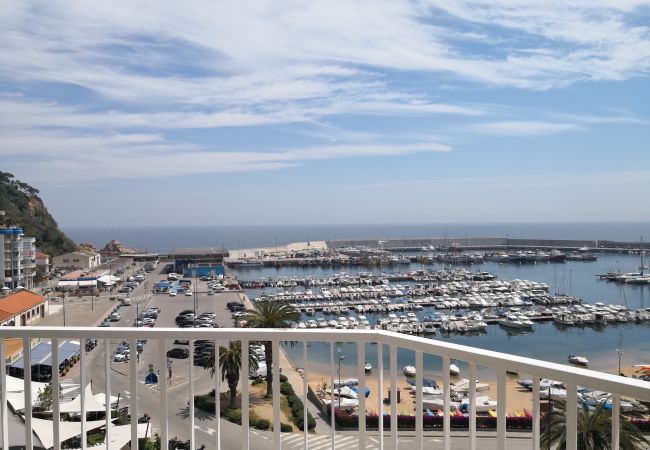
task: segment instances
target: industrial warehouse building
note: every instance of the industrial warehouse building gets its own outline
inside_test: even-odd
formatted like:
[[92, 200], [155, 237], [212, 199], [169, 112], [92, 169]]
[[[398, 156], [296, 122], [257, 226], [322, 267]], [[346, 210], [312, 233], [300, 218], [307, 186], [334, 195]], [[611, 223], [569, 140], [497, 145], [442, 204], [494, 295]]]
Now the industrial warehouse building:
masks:
[[174, 261], [174, 272], [181, 274], [185, 277], [206, 276], [224, 276], [224, 258], [229, 256], [228, 250], [209, 247], [207, 248], [180, 248], [174, 249], [169, 252], [169, 258]]

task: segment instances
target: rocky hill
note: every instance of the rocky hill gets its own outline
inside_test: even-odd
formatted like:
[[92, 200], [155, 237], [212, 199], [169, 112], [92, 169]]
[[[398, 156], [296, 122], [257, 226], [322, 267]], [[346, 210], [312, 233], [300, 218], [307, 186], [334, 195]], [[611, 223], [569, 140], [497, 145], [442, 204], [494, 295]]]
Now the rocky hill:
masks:
[[76, 244], [62, 232], [38, 195], [39, 191], [31, 186], [16, 179], [12, 174], [0, 171], [0, 211], [4, 211], [6, 215], [0, 217], [0, 223], [9, 226], [21, 226], [26, 236], [35, 237], [38, 250], [53, 256], [76, 250]]
[[116, 240], [112, 240], [103, 247], [103, 248], [98, 251], [102, 254], [110, 255], [129, 254], [137, 253], [140, 251], [126, 247], [123, 244]]

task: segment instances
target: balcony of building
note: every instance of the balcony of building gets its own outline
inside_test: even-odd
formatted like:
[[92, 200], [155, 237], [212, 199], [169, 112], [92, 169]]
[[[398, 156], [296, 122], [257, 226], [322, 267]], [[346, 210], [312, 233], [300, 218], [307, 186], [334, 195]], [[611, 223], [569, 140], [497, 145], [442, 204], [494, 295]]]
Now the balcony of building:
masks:
[[[17, 422], [24, 425], [24, 448], [31, 449], [40, 442], [44, 448], [62, 449], [62, 443], [80, 448], [106, 448], [120, 448], [130, 442], [138, 449], [138, 440], [156, 433], [164, 444], [174, 437], [190, 441], [188, 448], [293, 448], [452, 449], [541, 449], [543, 400], [547, 386], [539, 380], [556, 380], [548, 392], [550, 399], [563, 395], [567, 405], [562, 429], [566, 435], [566, 449], [577, 449], [582, 393], [587, 388], [609, 393], [611, 448], [618, 449], [623, 421], [628, 419], [621, 407], [632, 400], [650, 401], [650, 382], [429, 339], [375, 330], [226, 329], [2, 327], [0, 331], [0, 371], [3, 375], [0, 396], [1, 448], [9, 448], [11, 430]], [[310, 411], [317, 417], [316, 434], [306, 428], [299, 433], [281, 433], [282, 412], [280, 383], [272, 383], [272, 429], [265, 431], [254, 430], [248, 413], [241, 414], [241, 426], [217, 419], [223, 413], [221, 403], [216, 401], [212, 415], [196, 408], [195, 396], [211, 389], [223, 393], [228, 387], [220, 376], [208, 377], [203, 368], [194, 365], [193, 342], [199, 340], [214, 341], [214, 349], [233, 341], [241, 342], [240, 390], [241, 411], [248, 412], [252, 406], [249, 357], [251, 343], [264, 342], [271, 347], [273, 380], [280, 380], [282, 348], [291, 348], [296, 369], [291, 376], [295, 393], [308, 408], [302, 409], [302, 423], [308, 423]], [[53, 396], [51, 407], [44, 412], [35, 410], [37, 391], [45, 385], [7, 375], [5, 342], [22, 342], [23, 360], [32, 361], [33, 341], [49, 343], [51, 350], [50, 365], [57, 368], [62, 361], [63, 343], [97, 338], [97, 347], [86, 352], [81, 344], [79, 361], [64, 378], [57, 369], [52, 371], [52, 384], [70, 390], [76, 385], [78, 395], [70, 400]], [[313, 389], [310, 377], [317, 377], [324, 389], [339, 385], [341, 359], [336, 349], [342, 342], [356, 349], [354, 373], [359, 392], [372, 383], [379, 394], [372, 401], [359, 394], [352, 408], [324, 399]], [[525, 374], [531, 381], [531, 406], [524, 417], [507, 416], [508, 379], [510, 373]], [[398, 383], [404, 376], [397, 357], [400, 348], [413, 352], [413, 410], [404, 411], [397, 398]], [[488, 369], [496, 374], [496, 398], [491, 415], [480, 412], [478, 372]], [[455, 364], [462, 365], [467, 380], [466, 397], [469, 406], [464, 413], [454, 413], [459, 406], [452, 398], [451, 370]], [[169, 350], [180, 340], [188, 340], [187, 360], [174, 360], [174, 376], [183, 375], [185, 382], [168, 384]], [[147, 340], [143, 352], [123, 363], [113, 362], [115, 343], [126, 340], [136, 350], [139, 340]], [[315, 343], [326, 349], [326, 376], [312, 374], [308, 361]], [[433, 402], [428, 377], [439, 378], [437, 401]], [[115, 420], [118, 410], [125, 414], [122, 425]], [[371, 359], [374, 365], [369, 372], [366, 363]]]

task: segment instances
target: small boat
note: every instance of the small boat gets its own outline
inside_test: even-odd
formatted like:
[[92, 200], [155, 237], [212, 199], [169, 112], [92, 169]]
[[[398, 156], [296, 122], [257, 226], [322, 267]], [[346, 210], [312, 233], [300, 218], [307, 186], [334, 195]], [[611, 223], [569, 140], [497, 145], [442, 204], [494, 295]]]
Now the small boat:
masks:
[[372, 370], [372, 365], [370, 363], [366, 362], [364, 366], [364, 369], [366, 374], [370, 374]]
[[[358, 399], [354, 399], [341, 397], [337, 397], [339, 398], [334, 399], [334, 404], [335, 408], [346, 409], [353, 409], [358, 407], [359, 403]], [[324, 403], [327, 405], [328, 409], [333, 402], [330, 400], [325, 400]]]
[[573, 364], [585, 366], [589, 365], [588, 364], [588, 360], [587, 358], [583, 356], [573, 355], [569, 355], [568, 357], [568, 361]]
[[334, 386], [337, 387], [341, 386], [341, 387], [345, 386], [349, 386], [358, 385], [358, 379], [356, 378], [346, 378], [348, 379], [338, 380], [334, 380]]
[[407, 365], [403, 367], [403, 372], [405, 376], [410, 377], [415, 377], [416, 373], [416, 370], [414, 366], [410, 365]]
[[[364, 397], [367, 399], [370, 394], [370, 389], [367, 385], [364, 389]], [[358, 385], [356, 386], [352, 386], [351, 389], [355, 392], [357, 393], [357, 398], [358, 396], [359, 390]]]
[[451, 363], [449, 367], [450, 373], [452, 376], [456, 376], [460, 375], [460, 369], [455, 363]]

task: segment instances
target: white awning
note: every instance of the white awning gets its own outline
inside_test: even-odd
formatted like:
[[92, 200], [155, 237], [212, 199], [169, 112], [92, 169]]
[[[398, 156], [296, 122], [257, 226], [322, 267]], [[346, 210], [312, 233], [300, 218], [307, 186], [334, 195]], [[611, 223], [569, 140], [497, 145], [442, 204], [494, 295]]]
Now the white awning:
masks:
[[95, 286], [97, 286], [97, 280], [81, 280], [78, 282], [80, 287]]
[[[86, 412], [90, 412], [105, 411], [105, 407], [103, 403], [98, 402], [96, 398], [92, 393], [91, 388], [89, 383], [84, 390], [85, 406], [84, 404]], [[81, 412], [81, 394], [74, 399], [72, 401], [60, 404], [60, 413], [66, 413]]]
[[[131, 425], [116, 426], [111, 423], [109, 430], [109, 441], [108, 450], [117, 450], [123, 448], [131, 439]], [[32, 428], [34, 432], [38, 437], [45, 448], [51, 448], [54, 446], [53, 425], [53, 421], [35, 418], [32, 418]], [[61, 421], [59, 429], [59, 436], [62, 441], [81, 435], [81, 423]], [[97, 421], [86, 421], [86, 429], [89, 430], [105, 427], [106, 420], [101, 420]], [[147, 423], [137, 424], [138, 438], [144, 438], [147, 430]], [[106, 449], [106, 442], [93, 446], [93, 449]]]
[[74, 280], [60, 280], [58, 283], [58, 287], [78, 287], [79, 283], [78, 281]]
[[100, 277], [96, 280], [98, 281], [105, 284], [112, 284], [120, 280], [120, 278], [112, 275], [104, 275]]

